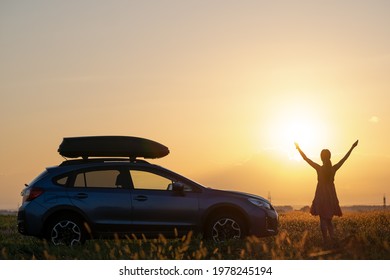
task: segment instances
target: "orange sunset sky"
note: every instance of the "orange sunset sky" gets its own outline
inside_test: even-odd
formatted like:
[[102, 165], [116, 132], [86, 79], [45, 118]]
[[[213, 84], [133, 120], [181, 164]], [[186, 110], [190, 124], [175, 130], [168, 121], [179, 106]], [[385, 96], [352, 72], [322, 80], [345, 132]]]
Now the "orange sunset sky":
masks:
[[0, 5], [0, 193], [0, 209], [16, 209], [21, 202], [20, 190], [46, 167], [59, 164], [63, 159], [56, 151], [63, 137], [89, 135], [131, 135], [153, 139], [168, 146], [171, 152], [167, 157], [152, 162], [166, 167], [211, 187], [249, 192], [267, 197], [270, 192], [274, 205], [310, 205], [314, 195], [316, 180], [316, 172], [300, 159], [293, 143], [297, 141], [307, 156], [318, 162], [321, 149], [330, 148], [334, 164], [346, 153], [355, 140], [359, 139], [359, 145], [336, 175], [336, 188], [341, 205], [368, 204], [381, 205], [384, 194], [390, 195], [390, 78], [390, 1], [369, 0], [319, 1], [232, 1], [228, 0], [190, 1], [13, 1], [1, 0]]

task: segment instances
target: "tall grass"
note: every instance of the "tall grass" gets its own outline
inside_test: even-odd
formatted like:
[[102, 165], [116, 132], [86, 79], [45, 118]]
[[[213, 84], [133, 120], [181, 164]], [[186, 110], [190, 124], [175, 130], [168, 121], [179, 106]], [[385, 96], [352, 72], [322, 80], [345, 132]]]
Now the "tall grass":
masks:
[[0, 216], [0, 259], [12, 259], [16, 260], [27, 259], [82, 259], [95, 260], [108, 259], [112, 260], [119, 259], [165, 260], [210, 259], [241, 259], [245, 260], [254, 259], [348, 259], [390, 259], [390, 212], [378, 212], [350, 213], [334, 220], [338, 242], [333, 248], [323, 248], [318, 218], [302, 212], [293, 212], [280, 215], [280, 231], [277, 236], [265, 238], [248, 237], [244, 240], [239, 240], [218, 244], [203, 239], [190, 233], [181, 238], [167, 239], [162, 236], [154, 239], [138, 238], [131, 236], [124, 239], [115, 238], [111, 240], [88, 240], [85, 245], [70, 248], [63, 246], [50, 246], [45, 241], [30, 237], [25, 237], [16, 232], [16, 216]]

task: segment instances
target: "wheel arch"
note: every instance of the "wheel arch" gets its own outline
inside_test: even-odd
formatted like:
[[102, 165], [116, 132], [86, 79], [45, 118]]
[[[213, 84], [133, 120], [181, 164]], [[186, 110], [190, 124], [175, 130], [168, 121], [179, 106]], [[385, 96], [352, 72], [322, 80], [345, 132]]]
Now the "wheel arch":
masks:
[[225, 203], [220, 203], [222, 204], [215, 205], [206, 211], [205, 215], [204, 213], [202, 228], [202, 232], [206, 232], [205, 231], [212, 220], [214, 216], [225, 214], [229, 214], [238, 215], [242, 220], [244, 222], [246, 234], [249, 230], [249, 218], [245, 212], [244, 210], [243, 210], [239, 207], [233, 204]]
[[87, 236], [92, 237], [93, 235], [93, 230], [90, 222], [82, 212], [76, 208], [67, 206], [65, 207], [59, 207], [61, 206], [54, 208], [49, 212], [45, 215], [41, 235], [44, 236], [46, 232], [47, 228], [50, 224], [52, 222], [56, 219], [60, 217], [70, 217], [75, 218], [83, 222], [84, 228], [87, 232]]

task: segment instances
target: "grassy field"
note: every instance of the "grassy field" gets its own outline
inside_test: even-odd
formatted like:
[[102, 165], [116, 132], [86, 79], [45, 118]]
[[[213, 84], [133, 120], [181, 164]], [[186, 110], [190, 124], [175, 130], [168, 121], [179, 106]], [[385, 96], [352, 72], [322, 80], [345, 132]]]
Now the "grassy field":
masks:
[[378, 211], [377, 212], [347, 213], [341, 218], [336, 218], [334, 222], [338, 239], [338, 243], [330, 249], [322, 247], [322, 239], [320, 234], [318, 217], [312, 217], [309, 213], [297, 212], [292, 212], [280, 215], [280, 233], [276, 236], [262, 239], [250, 237], [245, 240], [235, 241], [217, 245], [190, 234], [180, 239], [168, 240], [162, 237], [150, 240], [129, 238], [125, 239], [101, 240], [88, 241], [85, 245], [72, 248], [62, 246], [56, 247], [47, 245], [44, 241], [35, 238], [22, 236], [16, 231], [16, 216], [0, 216], [0, 259], [20, 260], [25, 259], [58, 259], [62, 260], [79, 259], [85, 260], [118, 259], [140, 259], [144, 260], [155, 259], [224, 259], [241, 259], [245, 260], [256, 259], [275, 259], [292, 260], [303, 259], [307, 260], [328, 259], [365, 260], [390, 259], [390, 212]]

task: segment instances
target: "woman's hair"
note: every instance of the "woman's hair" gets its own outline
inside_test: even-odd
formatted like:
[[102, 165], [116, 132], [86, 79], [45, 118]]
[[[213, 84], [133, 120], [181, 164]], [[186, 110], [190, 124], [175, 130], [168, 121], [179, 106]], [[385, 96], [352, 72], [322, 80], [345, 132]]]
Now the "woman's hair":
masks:
[[325, 178], [331, 179], [332, 173], [332, 164], [330, 158], [331, 160], [331, 152], [327, 149], [323, 149], [321, 152], [321, 159], [323, 163], [324, 173], [324, 175], [327, 177]]

